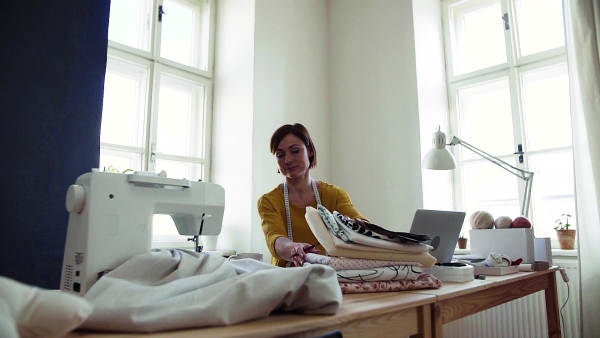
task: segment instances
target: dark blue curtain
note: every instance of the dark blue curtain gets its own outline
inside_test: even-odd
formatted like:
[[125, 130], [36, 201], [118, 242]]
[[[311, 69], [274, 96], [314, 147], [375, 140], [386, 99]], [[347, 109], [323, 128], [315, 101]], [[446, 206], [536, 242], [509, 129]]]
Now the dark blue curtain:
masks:
[[68, 221], [68, 214], [65, 208], [65, 196], [69, 185], [73, 184], [78, 176], [99, 165], [99, 141], [104, 83], [110, 2], [105, 0], [13, 0], [2, 2], [0, 25], [0, 271], [1, 275], [32, 285], [55, 289], [59, 287], [63, 252]]

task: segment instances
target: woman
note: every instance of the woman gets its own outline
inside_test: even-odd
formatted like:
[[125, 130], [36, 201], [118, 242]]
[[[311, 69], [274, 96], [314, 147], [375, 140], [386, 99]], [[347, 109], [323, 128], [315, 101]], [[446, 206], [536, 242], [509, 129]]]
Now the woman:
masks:
[[285, 178], [285, 182], [262, 196], [258, 201], [258, 211], [262, 221], [262, 228], [270, 251], [272, 255], [271, 264], [284, 267], [289, 265], [302, 266], [306, 260], [305, 253], [321, 253], [318, 249], [310, 246], [318, 243], [304, 216], [308, 205], [317, 208], [317, 202], [331, 211], [336, 211], [351, 218], [357, 218], [366, 219], [355, 208], [347, 192], [340, 188], [322, 181], [316, 182], [310, 177], [310, 170], [317, 165], [317, 156], [316, 149], [308, 132], [302, 124], [297, 123], [293, 125], [287, 124], [277, 129], [271, 137], [270, 150], [275, 156], [279, 171]]

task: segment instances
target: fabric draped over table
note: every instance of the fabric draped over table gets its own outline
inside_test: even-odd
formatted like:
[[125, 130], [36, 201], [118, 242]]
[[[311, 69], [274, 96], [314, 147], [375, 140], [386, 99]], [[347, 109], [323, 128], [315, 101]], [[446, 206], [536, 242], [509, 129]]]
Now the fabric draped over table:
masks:
[[342, 302], [342, 297], [334, 269], [324, 265], [315, 265], [304, 268], [292, 269], [281, 268], [252, 259], [230, 261], [218, 255], [182, 250], [161, 250], [133, 257], [97, 281], [84, 297], [94, 305], [94, 311], [80, 327], [86, 329], [131, 332], [149, 332], [198, 327], [228, 325], [268, 316], [273, 310], [290, 311], [308, 314], [335, 314]]
[[437, 260], [428, 253], [429, 246], [425, 244], [413, 243], [400, 243], [365, 235], [344, 229], [342, 224], [336, 221], [338, 212], [330, 212], [322, 206], [318, 206], [319, 210], [307, 206], [305, 216], [309, 226], [322, 246], [327, 251], [326, 255], [306, 254], [307, 262], [304, 266], [326, 265], [335, 269], [339, 286], [343, 293], [355, 293], [378, 292], [433, 288], [439, 288], [443, 285], [440, 280], [431, 274], [422, 272], [422, 267], [432, 267]]

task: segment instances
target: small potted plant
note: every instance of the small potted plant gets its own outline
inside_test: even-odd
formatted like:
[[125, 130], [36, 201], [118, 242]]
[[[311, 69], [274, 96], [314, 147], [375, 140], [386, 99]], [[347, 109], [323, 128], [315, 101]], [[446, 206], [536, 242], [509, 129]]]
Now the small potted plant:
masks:
[[564, 213], [554, 222], [558, 225], [554, 229], [556, 230], [559, 243], [561, 249], [566, 250], [570, 250], [574, 249], [575, 240], [576, 236], [576, 230], [568, 228], [572, 225], [569, 222], [569, 217], [573, 217], [570, 214]]
[[458, 248], [461, 249], [466, 249], [467, 247], [467, 245], [468, 239], [461, 233], [458, 239]]

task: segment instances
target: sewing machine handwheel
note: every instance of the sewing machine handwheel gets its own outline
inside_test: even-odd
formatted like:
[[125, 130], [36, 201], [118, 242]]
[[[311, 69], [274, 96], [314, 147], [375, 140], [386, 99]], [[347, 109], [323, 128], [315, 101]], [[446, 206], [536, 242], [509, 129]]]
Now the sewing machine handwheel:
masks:
[[85, 200], [85, 190], [83, 186], [79, 185], [71, 185], [67, 191], [66, 202], [66, 208], [68, 212], [73, 213], [80, 213], [83, 208]]

